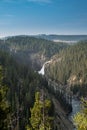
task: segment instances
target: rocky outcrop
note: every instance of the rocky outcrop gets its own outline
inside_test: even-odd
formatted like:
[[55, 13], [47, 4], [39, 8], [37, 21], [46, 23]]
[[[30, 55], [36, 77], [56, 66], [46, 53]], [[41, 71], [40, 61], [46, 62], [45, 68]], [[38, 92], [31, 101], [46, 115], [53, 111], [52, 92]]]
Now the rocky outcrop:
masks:
[[73, 124], [72, 123], [68, 118], [66, 115], [66, 114], [62, 108], [59, 102], [58, 103], [58, 99], [57, 101], [53, 96], [52, 99], [52, 100], [54, 104], [55, 110], [55, 129], [58, 130], [73, 130], [74, 128]]
[[57, 130], [73, 130], [74, 128], [73, 124], [72, 123], [68, 118], [67, 114], [66, 113], [62, 107], [59, 101], [57, 101], [59, 100], [55, 98], [55, 94], [54, 96], [51, 92], [50, 94], [47, 90], [45, 92], [46, 96], [50, 97], [54, 105], [54, 129]]
[[80, 85], [83, 84], [83, 79], [81, 78], [79, 78], [75, 75], [74, 75], [70, 76], [70, 77], [67, 81], [67, 83], [71, 86], [72, 84], [72, 86], [76, 85]]

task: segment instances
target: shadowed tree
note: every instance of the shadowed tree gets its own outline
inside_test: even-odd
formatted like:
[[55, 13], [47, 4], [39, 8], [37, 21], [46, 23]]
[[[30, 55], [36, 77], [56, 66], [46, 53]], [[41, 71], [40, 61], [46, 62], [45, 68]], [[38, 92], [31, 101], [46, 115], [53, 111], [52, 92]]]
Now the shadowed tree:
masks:
[[8, 103], [6, 99], [7, 89], [6, 87], [2, 85], [3, 76], [2, 73], [2, 69], [0, 65], [0, 130], [7, 130], [8, 128], [7, 129], [8, 125], [8, 117], [9, 111], [9, 107]]

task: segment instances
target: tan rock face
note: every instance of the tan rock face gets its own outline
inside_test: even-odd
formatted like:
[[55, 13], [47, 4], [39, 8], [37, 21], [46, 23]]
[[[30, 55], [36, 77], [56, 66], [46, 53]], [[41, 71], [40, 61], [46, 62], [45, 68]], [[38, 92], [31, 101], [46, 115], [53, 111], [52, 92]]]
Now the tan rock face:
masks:
[[72, 80], [75, 81], [77, 77], [75, 76], [74, 75]]
[[69, 84], [73, 84], [77, 79], [76, 75], [72, 75], [67, 81]]
[[83, 83], [83, 82], [82, 78], [78, 79], [79, 78], [75, 75], [74, 75], [70, 76], [70, 77], [67, 81], [68, 84], [71, 85], [76, 85], [74, 84], [79, 85]]
[[83, 83], [83, 80], [81, 79], [78, 81], [81, 83]]

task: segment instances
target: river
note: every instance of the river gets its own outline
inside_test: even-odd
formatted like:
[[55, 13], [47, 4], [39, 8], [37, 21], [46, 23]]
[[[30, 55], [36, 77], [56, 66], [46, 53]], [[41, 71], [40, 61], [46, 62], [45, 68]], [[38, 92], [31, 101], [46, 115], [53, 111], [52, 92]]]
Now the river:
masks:
[[[69, 117], [68, 115], [69, 120], [73, 122], [73, 118], [76, 113], [80, 111], [80, 102], [77, 98], [73, 98], [72, 101], [72, 111], [69, 115]], [[51, 60], [46, 62], [45, 62], [42, 67], [40, 71], [38, 73], [42, 75], [45, 75], [45, 70], [44, 72], [45, 66], [45, 65], [51, 62]], [[73, 129], [76, 130], [76, 128]]]
[[[76, 114], [76, 113], [80, 111], [80, 102], [77, 98], [73, 98], [72, 101], [72, 111], [69, 115], [68, 117], [70, 121], [71, 120], [73, 124], [73, 118]], [[76, 130], [76, 128], [73, 129]]]

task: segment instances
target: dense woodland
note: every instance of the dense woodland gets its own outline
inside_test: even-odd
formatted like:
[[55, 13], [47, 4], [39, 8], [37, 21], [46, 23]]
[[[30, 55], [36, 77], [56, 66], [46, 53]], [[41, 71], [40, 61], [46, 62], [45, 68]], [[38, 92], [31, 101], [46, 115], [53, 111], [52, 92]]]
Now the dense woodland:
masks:
[[49, 64], [46, 68], [46, 75], [52, 79], [53, 79], [58, 82], [59, 82], [59, 81], [65, 85], [73, 86], [71, 88], [73, 91], [75, 95], [78, 90], [81, 97], [81, 95], [87, 95], [87, 41], [85, 41], [80, 43], [79, 43], [75, 45], [69, 47], [63, 50], [58, 54], [54, 56], [52, 60], [53, 60], [52, 63]]
[[[3, 71], [3, 82], [8, 88], [7, 95], [7, 99], [9, 102], [10, 106], [11, 122], [13, 122], [9, 125], [13, 125], [10, 127], [18, 127], [18, 122], [16, 121], [19, 121], [19, 126], [18, 130], [21, 129], [21, 130], [23, 129], [24, 130], [26, 125], [28, 122], [30, 115], [30, 107], [32, 107], [34, 102], [34, 100], [35, 92], [41, 90], [43, 85], [43, 87], [47, 85], [47, 82], [37, 73], [32, 70], [29, 66], [20, 64], [16, 61], [15, 60], [12, 56], [7, 53], [0, 51], [0, 65], [2, 65]], [[15, 120], [14, 122], [12, 121]]]
[[[2, 81], [8, 90], [7, 92], [6, 90], [8, 104], [9, 104], [10, 111], [9, 112], [9, 117], [8, 122], [6, 128], [11, 129], [25, 130], [27, 125], [30, 123], [29, 117], [30, 119], [31, 113], [30, 108], [32, 108], [34, 104], [35, 98], [35, 93], [36, 91], [40, 91], [43, 88], [49, 89], [47, 81], [40, 75], [35, 71], [35, 68], [33, 68], [32, 61], [30, 58], [28, 60], [28, 56], [32, 55], [33, 53], [36, 54], [36, 53], [41, 54], [41, 52], [44, 56], [49, 58], [50, 57], [57, 52], [62, 49], [66, 47], [67, 47], [67, 45], [61, 44], [55, 44], [52, 42], [45, 40], [28, 37], [22, 37], [18, 36], [20, 37], [13, 37], [2, 40], [0, 40], [0, 65], [2, 66], [3, 74], [3, 79]], [[53, 112], [53, 107], [51, 112], [50, 113], [51, 117]]]
[[5, 50], [9, 52], [15, 56], [17, 60], [23, 63], [25, 63], [25, 62], [30, 65], [30, 63], [32, 67], [37, 70], [38, 69], [40, 69], [43, 63], [50, 58], [55, 54], [59, 52], [59, 50], [60, 50], [67, 47], [67, 44], [59, 43], [54, 43], [54, 42], [42, 39], [34, 38], [35, 37], [23, 36], [16, 36], [14, 37], [9, 37], [3, 40], [0, 40], [0, 49]]
[[[52, 101], [50, 96], [48, 95], [50, 94], [46, 94], [46, 92], [55, 95], [55, 93], [51, 92], [50, 88], [48, 85], [48, 83], [45, 78], [40, 75], [36, 72], [28, 65], [27, 64], [25, 65], [16, 61], [14, 57], [10, 54], [6, 52], [2, 51], [0, 51], [0, 65], [2, 66], [2, 70], [3, 70], [1, 75], [3, 74], [2, 82], [5, 87], [6, 85], [6, 91], [5, 96], [3, 93], [3, 98], [7, 97], [8, 104], [9, 104], [8, 106], [10, 110], [9, 111], [7, 114], [9, 113], [9, 117], [7, 125], [8, 130], [11, 128], [18, 130], [25, 130], [27, 125], [30, 124], [30, 120], [29, 119], [31, 116], [31, 109], [29, 108], [32, 108], [34, 104], [35, 100], [35, 94], [36, 92], [40, 92], [41, 94], [41, 90], [44, 90], [45, 92], [45, 99], [49, 99], [47, 104], [46, 105], [46, 113], [48, 113], [47, 117], [54, 116], [54, 105], [49, 104], [49, 102], [51, 103]], [[69, 111], [70, 108], [66, 105], [68, 105], [67, 102], [64, 102], [63, 101], [63, 98], [60, 98], [60, 103], [62, 106], [66, 111], [66, 112]], [[43, 105], [42, 99], [40, 100], [39, 98], [39, 102], [42, 102], [40, 105], [40, 112], [43, 113], [42, 110], [43, 108], [42, 103]], [[50, 122], [50, 118], [46, 118], [49, 119], [48, 124], [49, 128], [50, 126], [50, 124], [53, 128], [52, 124], [49, 123]], [[59, 99], [56, 95], [55, 98]], [[37, 111], [37, 109], [34, 110]], [[62, 105], [62, 101], [63, 103]], [[35, 108], [37, 108], [36, 106]], [[42, 122], [41, 124], [43, 124]], [[27, 129], [29, 129], [28, 127]]]
[[3, 73], [1, 65], [0, 68], [0, 129], [3, 130], [7, 130], [9, 122], [8, 119], [9, 119], [10, 107], [6, 98], [7, 93], [7, 89], [6, 85], [3, 84]]
[[[67, 44], [54, 43], [46, 40], [29, 37], [22, 36], [12, 37], [2, 40], [0, 40], [0, 129], [3, 130], [25, 130], [25, 129], [29, 130], [44, 129], [48, 130], [49, 129], [53, 129], [54, 113], [54, 106], [52, 101], [49, 95], [49, 93], [50, 93], [56, 96], [54, 97], [59, 100], [62, 107], [66, 110], [68, 104], [64, 103], [62, 94], [59, 96], [53, 92], [53, 88], [51, 91], [46, 79], [42, 76], [37, 73], [36, 68], [38, 68], [37, 64], [35, 64], [36, 66], [34, 67], [32, 60], [38, 61], [37, 57], [37, 54], [42, 55], [48, 59], [52, 57], [54, 54], [59, 53], [58, 55], [54, 56], [56, 61], [57, 59], [62, 57], [62, 59], [59, 63], [55, 62], [52, 64], [47, 66], [46, 71], [47, 76], [49, 76], [57, 81], [61, 81], [64, 85], [68, 82], [67, 81], [71, 75], [76, 75], [78, 78], [78, 80], [82, 79], [82, 82], [83, 81], [81, 85], [77, 82], [71, 87], [75, 87], [72, 92], [76, 92], [79, 87], [79, 85], [82, 93], [82, 94], [86, 92], [87, 88], [87, 79], [86, 81], [87, 75], [87, 44], [83, 42], [78, 44], [71, 47], [70, 46], [69, 48]], [[44, 97], [42, 91], [44, 89], [45, 93]], [[36, 55], [34, 59], [30, 57]], [[44, 112], [46, 116], [44, 118]], [[39, 112], [39, 116], [38, 118], [38, 114]], [[46, 94], [47, 91], [48, 94]]]

